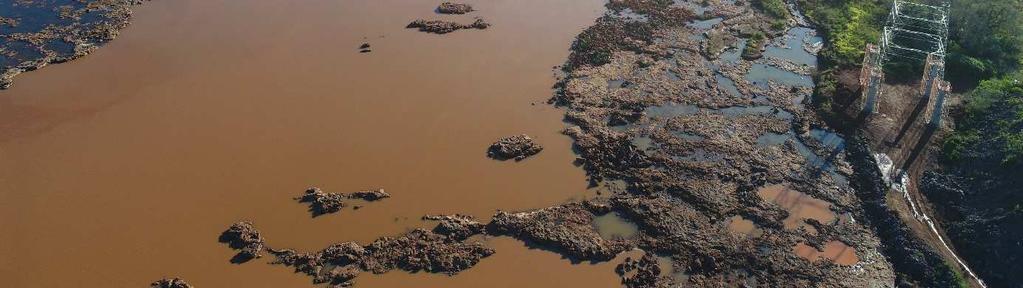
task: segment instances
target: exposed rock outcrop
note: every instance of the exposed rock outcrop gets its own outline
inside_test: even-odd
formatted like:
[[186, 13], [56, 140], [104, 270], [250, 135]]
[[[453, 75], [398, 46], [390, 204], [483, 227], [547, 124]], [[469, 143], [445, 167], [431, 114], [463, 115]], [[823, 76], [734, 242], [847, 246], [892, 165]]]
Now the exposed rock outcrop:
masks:
[[361, 199], [367, 201], [375, 201], [391, 197], [391, 195], [385, 192], [384, 189], [379, 189], [375, 190], [360, 191], [354, 192], [348, 195], [348, 199]]
[[240, 251], [230, 261], [234, 263], [243, 263], [255, 258], [261, 257], [265, 242], [260, 232], [254, 228], [251, 222], [245, 221], [241, 221], [232, 225], [219, 236], [219, 242], [227, 244], [231, 248]]
[[669, 287], [664, 279], [660, 278], [663, 269], [657, 261], [655, 257], [648, 253], [638, 259], [626, 258], [624, 262], [616, 266], [615, 271], [622, 279], [622, 283], [627, 287], [633, 288], [646, 287]]
[[437, 234], [446, 235], [455, 239], [466, 239], [471, 236], [483, 233], [486, 225], [477, 221], [474, 217], [467, 215], [431, 215], [423, 216], [423, 220], [439, 221], [440, 222], [432, 231]]
[[489, 233], [497, 235], [506, 235], [521, 239], [561, 253], [577, 261], [606, 261], [611, 259], [617, 254], [630, 248], [631, 244], [624, 240], [609, 240], [602, 238], [593, 225], [594, 214], [577, 202], [533, 211], [516, 213], [498, 212], [487, 226]]
[[538, 154], [544, 149], [530, 137], [524, 134], [503, 138], [492, 144], [488, 149], [488, 157], [499, 160], [515, 159], [516, 161], [520, 161], [526, 158]]
[[302, 203], [309, 203], [309, 210], [313, 215], [314, 217], [326, 214], [338, 212], [345, 206], [343, 199], [347, 198], [344, 194], [338, 193], [332, 193], [324, 192], [321, 188], [313, 187], [306, 190], [304, 195], [295, 199]]
[[439, 5], [436, 9], [438, 13], [447, 14], [466, 14], [470, 12], [474, 11], [473, 7], [468, 4], [448, 2], [444, 2]]
[[[355, 199], [372, 202], [391, 197], [391, 195], [382, 189], [359, 191], [348, 194], [331, 192], [324, 192], [321, 188], [313, 187], [306, 190], [304, 196], [293, 198], [301, 203], [308, 203], [310, 212], [314, 217], [339, 212], [346, 204], [345, 199]], [[359, 209], [361, 206], [356, 205], [352, 209]]]
[[467, 242], [462, 239], [421, 229], [416, 229], [397, 237], [384, 237], [364, 246], [351, 242], [346, 242], [332, 245], [320, 251], [312, 253], [302, 253], [287, 249], [270, 250], [278, 259], [273, 263], [294, 267], [296, 271], [312, 276], [315, 283], [328, 283], [342, 287], [351, 286], [359, 273], [366, 272], [381, 274], [396, 269], [412, 272], [424, 272], [454, 275], [477, 264], [480, 260], [496, 252], [479, 242]]
[[150, 288], [192, 288], [195, 287], [187, 283], [187, 282], [180, 278], [174, 277], [176, 278], [165, 278], [154, 282], [150, 284]]
[[450, 21], [438, 20], [425, 20], [419, 19], [412, 22], [405, 27], [407, 28], [415, 28], [423, 32], [439, 34], [444, 34], [464, 29], [486, 29], [491, 25], [480, 18], [476, 18], [473, 23], [465, 24]]

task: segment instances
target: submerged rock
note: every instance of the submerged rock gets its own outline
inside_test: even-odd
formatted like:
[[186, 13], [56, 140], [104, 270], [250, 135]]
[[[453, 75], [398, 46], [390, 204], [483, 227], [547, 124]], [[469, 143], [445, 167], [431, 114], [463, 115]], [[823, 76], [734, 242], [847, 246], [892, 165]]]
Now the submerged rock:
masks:
[[228, 244], [232, 249], [239, 250], [238, 254], [231, 259], [231, 263], [243, 263], [255, 258], [262, 257], [261, 253], [264, 248], [264, 240], [259, 231], [254, 228], [251, 222], [245, 221], [241, 221], [232, 225], [219, 236], [219, 242]]
[[176, 278], [165, 278], [151, 283], [149, 288], [192, 288], [195, 287], [187, 283], [187, 282], [180, 278], [174, 277]]
[[469, 4], [446, 2], [444, 2], [437, 7], [437, 12], [444, 14], [465, 14], [474, 11], [473, 7]]
[[476, 18], [474, 22], [470, 24], [463, 24], [449, 21], [439, 20], [425, 20], [419, 19], [412, 22], [405, 27], [407, 28], [417, 28], [419, 31], [438, 34], [444, 34], [463, 29], [486, 29], [491, 25], [480, 18]]
[[488, 150], [488, 156], [494, 159], [501, 160], [515, 159], [516, 161], [520, 161], [526, 158], [539, 153], [544, 149], [527, 135], [523, 134], [500, 139], [491, 145]]
[[295, 199], [302, 203], [309, 203], [309, 209], [314, 217], [320, 215], [338, 212], [345, 206], [343, 200], [347, 197], [343, 194], [339, 193], [330, 193], [322, 191], [320, 188], [313, 187], [306, 190], [304, 195]]

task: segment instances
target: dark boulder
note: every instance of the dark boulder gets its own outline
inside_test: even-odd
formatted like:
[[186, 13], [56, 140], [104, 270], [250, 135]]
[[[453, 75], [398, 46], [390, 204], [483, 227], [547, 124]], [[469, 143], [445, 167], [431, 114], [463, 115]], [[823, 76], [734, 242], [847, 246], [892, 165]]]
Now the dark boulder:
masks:
[[488, 150], [488, 156], [493, 159], [502, 160], [515, 159], [516, 161], [520, 161], [526, 158], [539, 153], [544, 149], [527, 135], [523, 134], [500, 139], [491, 145]]
[[262, 257], [261, 253], [264, 248], [265, 241], [258, 230], [257, 231], [249, 221], [242, 221], [232, 225], [219, 236], [219, 242], [228, 244], [232, 249], [239, 250], [238, 254], [232, 258], [231, 263], [243, 263], [255, 258]]

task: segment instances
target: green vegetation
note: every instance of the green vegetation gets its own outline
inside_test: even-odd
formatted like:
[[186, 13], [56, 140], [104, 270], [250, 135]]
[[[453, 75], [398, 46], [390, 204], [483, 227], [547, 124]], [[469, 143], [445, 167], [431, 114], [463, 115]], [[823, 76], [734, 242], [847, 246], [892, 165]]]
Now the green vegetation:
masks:
[[824, 35], [829, 41], [829, 47], [822, 51], [822, 61], [832, 62], [835, 66], [855, 66], [862, 62], [863, 52], [867, 43], [877, 43], [888, 12], [889, 1], [856, 0], [852, 1], [818, 0], [800, 0], [800, 6], [806, 10], [806, 16], [812, 21], [818, 24]]
[[847, 95], [851, 92], [839, 88], [837, 73], [844, 69], [858, 69], [863, 57], [863, 51], [868, 43], [877, 43], [888, 12], [890, 1], [862, 0], [841, 1], [837, 0], [798, 0], [798, 4], [803, 10], [807, 18], [818, 26], [820, 32], [827, 42], [819, 54], [818, 60], [821, 71], [815, 80], [817, 85], [813, 100], [813, 104], [818, 112], [826, 119], [838, 119], [836, 111], [843, 105], [836, 105], [836, 99], [848, 99], [857, 95]]
[[946, 230], [963, 255], [992, 287], [1011, 286], [1020, 281], [1018, 258], [1023, 257], [1023, 250], [1018, 249], [1023, 225], [1023, 215], [1020, 208], [1023, 204], [1023, 145], [1023, 72], [1019, 72], [1023, 56], [1023, 0], [997, 0], [979, 1], [953, 0], [949, 52], [946, 58], [946, 77], [958, 91], [966, 91], [962, 113], [955, 118], [956, 130], [942, 142], [943, 171], [949, 180], [946, 187], [961, 187], [962, 194], [936, 189], [926, 192], [931, 199], [939, 199], [935, 202], [946, 223]]
[[947, 264], [946, 263], [946, 268], [951, 271], [952, 271], [954, 280], [954, 283], [955, 287], [960, 288], [966, 288], [970, 287], [967, 278], [965, 278], [963, 274], [957, 269], [952, 268], [952, 267]]
[[953, 162], [957, 162], [963, 160], [963, 152], [980, 141], [980, 136], [976, 130], [970, 130], [966, 131], [961, 131], [961, 133], [957, 133], [949, 136], [945, 141], [942, 148], [944, 157], [948, 160]]
[[786, 19], [790, 16], [785, 4], [783, 0], [755, 0], [753, 2], [755, 6], [763, 10], [766, 14], [779, 19]]
[[1017, 73], [996, 79], [985, 80], [975, 89], [966, 95], [963, 115], [957, 122], [957, 130], [945, 140], [943, 147], [944, 159], [954, 163], [984, 161], [999, 162], [1003, 165], [1010, 166], [1018, 165], [1023, 159], [1023, 74]]
[[955, 85], [962, 87], [972, 87], [984, 79], [1015, 71], [1021, 63], [1023, 52], [1023, 0], [991, 0], [987, 1], [957, 0], [953, 2], [949, 54], [947, 66], [949, 80]]
[[765, 44], [764, 42], [765, 38], [762, 33], [757, 32], [751, 35], [746, 45], [743, 49], [741, 56], [746, 59], [758, 58], [761, 53], [761, 50]]

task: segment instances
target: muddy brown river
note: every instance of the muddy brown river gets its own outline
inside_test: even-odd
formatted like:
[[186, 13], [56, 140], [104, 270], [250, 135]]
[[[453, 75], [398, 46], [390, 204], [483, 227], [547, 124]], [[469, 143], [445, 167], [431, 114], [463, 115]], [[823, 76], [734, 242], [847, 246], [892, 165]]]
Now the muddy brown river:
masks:
[[[117, 39], [84, 58], [20, 75], [11, 89], [0, 91], [0, 246], [0, 277], [8, 287], [142, 287], [163, 276], [179, 276], [200, 287], [310, 287], [310, 280], [286, 267], [264, 265], [265, 259], [242, 265], [228, 263], [234, 252], [217, 242], [217, 235], [236, 220], [252, 220], [274, 247], [317, 250], [337, 241], [365, 242], [430, 224], [418, 220], [423, 214], [466, 213], [487, 219], [497, 210], [525, 210], [590, 196], [583, 170], [574, 166], [569, 137], [561, 135], [563, 112], [542, 103], [552, 95], [553, 67], [565, 61], [572, 38], [603, 12], [602, 1], [470, 1], [479, 11], [459, 17], [434, 14], [437, 1], [383, 0], [238, 1], [158, 0], [136, 7], [134, 21]], [[573, 264], [556, 254], [530, 248], [508, 237], [487, 240], [498, 253], [455, 277], [399, 272], [359, 277], [360, 287], [501, 287], [616, 286], [613, 262]], [[311, 219], [306, 207], [292, 200], [311, 185], [339, 193], [383, 187], [393, 198]], [[486, 159], [486, 147], [498, 138], [522, 133], [535, 137], [546, 148], [540, 155], [519, 163]], [[434, 35], [403, 28], [415, 18], [471, 20], [476, 15], [493, 24], [492, 28]], [[371, 43], [372, 53], [357, 53], [361, 43]]]

